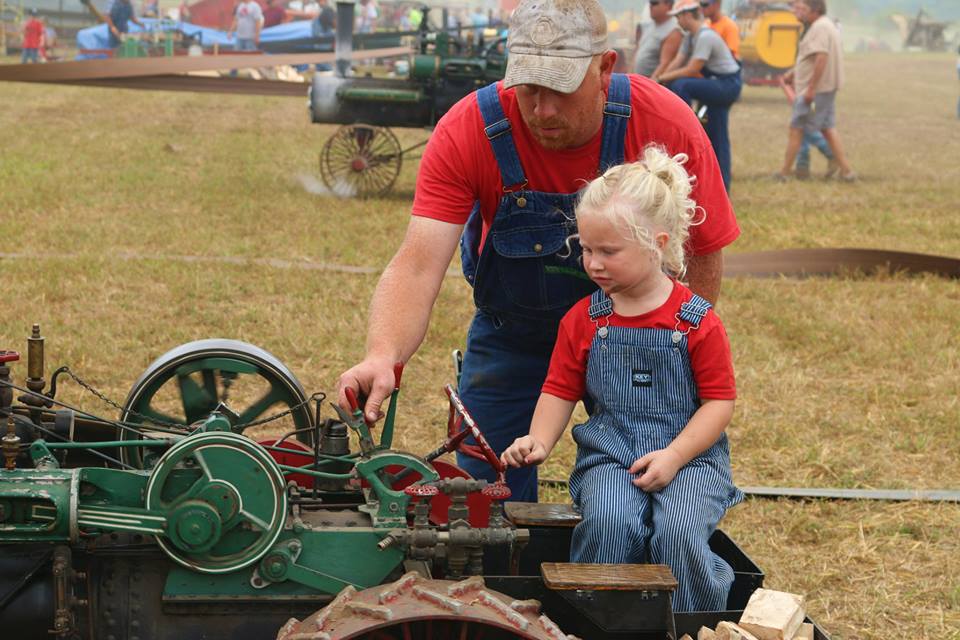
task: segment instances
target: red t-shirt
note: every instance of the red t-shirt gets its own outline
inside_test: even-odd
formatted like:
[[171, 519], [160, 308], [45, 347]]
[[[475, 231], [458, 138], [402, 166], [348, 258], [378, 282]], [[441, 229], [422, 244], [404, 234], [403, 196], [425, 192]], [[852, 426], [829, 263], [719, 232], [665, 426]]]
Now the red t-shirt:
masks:
[[[630, 75], [632, 112], [625, 141], [625, 160], [633, 162], [648, 143], [660, 143], [670, 154], [683, 153], [689, 155], [685, 169], [697, 177], [692, 197], [707, 214], [704, 224], [691, 227], [687, 253], [698, 255], [714, 252], [733, 242], [740, 233], [710, 142], [690, 107], [667, 89], [642, 76]], [[481, 203], [484, 240], [501, 197], [503, 185], [490, 143], [486, 137], [477, 99], [474, 92], [458, 102], [440, 120], [426, 147], [418, 174], [412, 214], [456, 224], [465, 223], [476, 201]], [[603, 128], [583, 147], [548, 151], [537, 143], [523, 121], [513, 88], [505, 90], [497, 83], [501, 104], [512, 125], [513, 137], [530, 190], [554, 193], [575, 193], [597, 176]]]
[[40, 47], [42, 38], [44, 31], [44, 25], [40, 20], [32, 18], [24, 25], [24, 33], [22, 47], [26, 49], [37, 49]]
[[[596, 325], [589, 317], [590, 296], [576, 303], [561, 321], [547, 376], [541, 391], [567, 400], [578, 401], [583, 397], [585, 390], [587, 362], [591, 345], [596, 332]], [[731, 400], [736, 398], [735, 380], [728, 337], [718, 316], [711, 309], [701, 321], [698, 329], [692, 329], [686, 336], [692, 371], [700, 399], [716, 399]], [[675, 314], [679, 311], [681, 304], [691, 299], [693, 293], [680, 283], [674, 282], [674, 287], [667, 301], [656, 309], [638, 316], [624, 317], [614, 312], [609, 318], [610, 326], [641, 328], [674, 329], [676, 324]], [[687, 328], [684, 322], [681, 329]]]

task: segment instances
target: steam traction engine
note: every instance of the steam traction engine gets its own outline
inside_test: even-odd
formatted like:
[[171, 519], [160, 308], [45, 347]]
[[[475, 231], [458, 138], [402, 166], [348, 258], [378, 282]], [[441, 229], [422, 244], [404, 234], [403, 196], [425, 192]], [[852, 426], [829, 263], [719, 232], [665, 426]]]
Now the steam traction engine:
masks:
[[[45, 392], [43, 339], [36, 324], [28, 341], [27, 383], [15, 384], [10, 370], [20, 354], [0, 350], [0, 420], [4, 466], [0, 476], [0, 624], [21, 639], [58, 637], [115, 640], [262, 638], [293, 640], [348, 638], [567, 638], [671, 638], [725, 614], [672, 614], [669, 597], [675, 582], [666, 567], [654, 565], [566, 565], [573, 514], [565, 505], [501, 504], [510, 494], [504, 483], [476, 480], [440, 458], [471, 437], [476, 444], [465, 449], [502, 469], [452, 387], [446, 389], [450, 404], [449, 437], [425, 457], [391, 450], [402, 366], [396, 369], [396, 387], [377, 443], [352, 396], [352, 413], [333, 405], [334, 417], [320, 418], [324, 394], [307, 395], [294, 375], [272, 355], [252, 345], [230, 340], [204, 340], [180, 346], [156, 360], [135, 383], [123, 404], [113, 403], [65, 366], [55, 371]], [[740, 609], [763, 576], [721, 532], [711, 541], [738, 571], [730, 608]], [[118, 420], [98, 417], [57, 400], [56, 389], [67, 377], [121, 410]], [[257, 441], [246, 435], [265, 423], [285, 428], [283, 436]]]

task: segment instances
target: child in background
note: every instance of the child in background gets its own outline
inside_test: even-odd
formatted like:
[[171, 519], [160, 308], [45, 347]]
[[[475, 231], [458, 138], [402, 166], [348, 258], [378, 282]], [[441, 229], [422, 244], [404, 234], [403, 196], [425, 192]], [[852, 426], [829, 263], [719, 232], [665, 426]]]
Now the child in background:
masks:
[[675, 611], [724, 610], [734, 570], [709, 548], [708, 540], [727, 509], [743, 499], [732, 481], [725, 429], [734, 411], [735, 387], [728, 338], [711, 305], [679, 282], [685, 271], [683, 247], [698, 207], [690, 198], [693, 179], [684, 170], [685, 155], [671, 156], [651, 145], [638, 162], [613, 167], [586, 187], [576, 211], [584, 270], [601, 289], [574, 305], [561, 322], [552, 358], [528, 435], [517, 439], [502, 455], [502, 462], [512, 467], [543, 463], [564, 431], [577, 401], [587, 394], [594, 405], [589, 420], [572, 429], [579, 453], [570, 480], [570, 495], [584, 517], [573, 533], [571, 561], [589, 563], [662, 563], [670, 566], [679, 583], [673, 602]]
[[23, 31], [21, 63], [40, 63], [40, 52], [44, 46], [44, 35], [45, 31], [43, 23], [38, 16], [37, 8], [33, 8], [28, 11], [30, 17], [23, 25]]

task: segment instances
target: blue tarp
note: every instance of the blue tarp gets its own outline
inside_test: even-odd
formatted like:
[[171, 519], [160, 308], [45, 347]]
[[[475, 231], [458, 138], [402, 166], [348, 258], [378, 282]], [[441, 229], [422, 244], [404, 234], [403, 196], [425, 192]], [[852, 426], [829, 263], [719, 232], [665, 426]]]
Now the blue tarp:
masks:
[[[128, 23], [129, 33], [160, 31], [180, 31], [189, 37], [196, 37], [199, 45], [209, 48], [215, 44], [222, 46], [233, 46], [234, 38], [228, 38], [226, 32], [194, 25], [189, 23], [147, 18], [141, 18], [144, 28], [132, 23]], [[261, 30], [261, 42], [280, 42], [314, 37], [311, 19], [285, 23]], [[111, 49], [109, 28], [105, 23], [80, 30], [77, 34], [77, 47], [82, 50]], [[105, 58], [105, 54], [81, 54], [76, 59]]]

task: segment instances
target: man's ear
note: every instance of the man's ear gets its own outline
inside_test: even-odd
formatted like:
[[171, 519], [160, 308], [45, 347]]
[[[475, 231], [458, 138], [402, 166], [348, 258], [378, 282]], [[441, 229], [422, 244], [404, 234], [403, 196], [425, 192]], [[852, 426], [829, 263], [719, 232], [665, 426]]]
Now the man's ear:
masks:
[[611, 49], [601, 55], [600, 71], [601, 75], [601, 84], [604, 94], [606, 94], [608, 90], [611, 78], [617, 59], [617, 52]]

